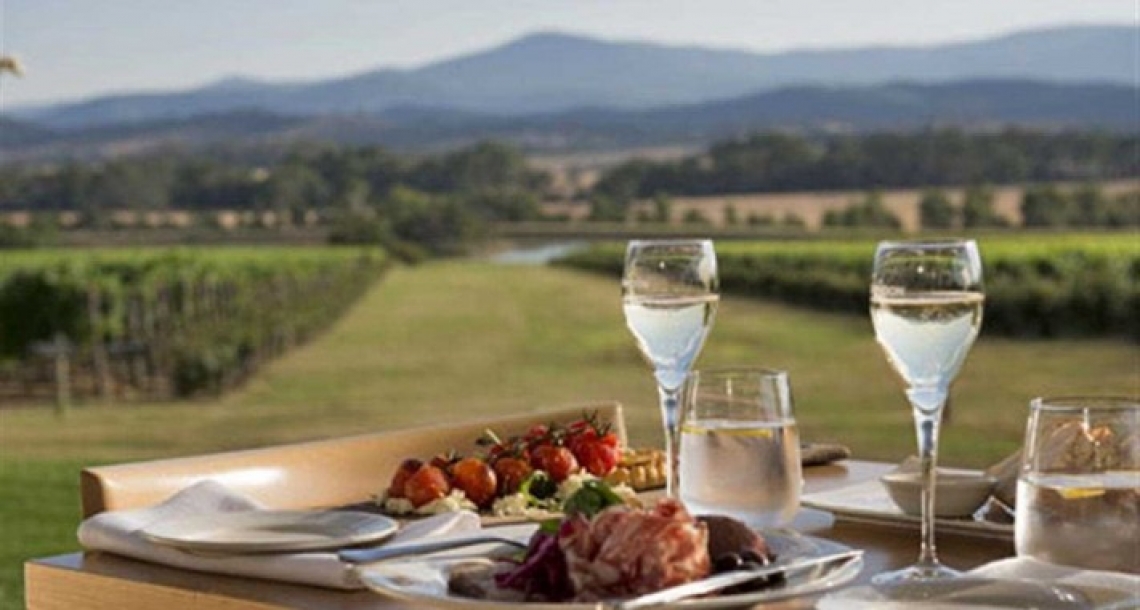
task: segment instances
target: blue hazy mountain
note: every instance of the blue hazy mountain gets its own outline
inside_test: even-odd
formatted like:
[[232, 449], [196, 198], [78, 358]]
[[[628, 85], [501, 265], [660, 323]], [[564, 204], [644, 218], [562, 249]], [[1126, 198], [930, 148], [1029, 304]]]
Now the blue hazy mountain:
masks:
[[1135, 133], [1140, 127], [1135, 87], [1116, 84], [1072, 84], [1002, 79], [923, 84], [900, 82], [877, 85], [793, 86], [725, 100], [646, 109], [581, 108], [560, 112], [514, 116], [481, 114], [445, 108], [399, 107], [376, 113], [332, 114], [305, 116], [278, 115], [254, 108], [176, 118], [67, 129], [51, 128], [0, 118], [0, 151], [7, 162], [64, 158], [98, 158], [129, 150], [137, 153], [165, 147], [198, 148], [218, 145], [278, 149], [300, 141], [382, 146], [402, 150], [447, 149], [485, 139], [505, 140], [531, 150], [615, 149], [668, 144], [704, 145], [712, 141], [764, 129], [841, 132], [918, 129], [953, 126], [968, 129], [992, 129], [1013, 126], [1050, 129], [1103, 129]]
[[15, 117], [47, 127], [69, 129], [99, 125], [161, 121], [253, 109], [280, 116], [375, 115], [416, 108], [496, 116], [547, 115], [584, 108], [631, 111], [741, 98], [793, 87], [863, 87], [903, 81], [925, 85], [967, 80], [1033, 80], [1048, 83], [1110, 83], [1132, 85], [1137, 69], [1136, 30], [1129, 26], [1076, 26], [1028, 31], [990, 39], [922, 47], [886, 47], [794, 51], [772, 54], [603, 40], [560, 33], [541, 33], [527, 36], [495, 48], [409, 70], [381, 69], [345, 78], [306, 82], [278, 83], [235, 77], [193, 90], [104, 96], [80, 102], [20, 110]]

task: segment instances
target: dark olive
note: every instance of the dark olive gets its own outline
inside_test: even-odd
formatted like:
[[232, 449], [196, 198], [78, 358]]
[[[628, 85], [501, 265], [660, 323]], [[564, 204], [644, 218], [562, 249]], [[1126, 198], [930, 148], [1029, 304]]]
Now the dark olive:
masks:
[[769, 558], [749, 548], [740, 554], [742, 561], [758, 563], [763, 566], [769, 564], [770, 562]]
[[728, 553], [715, 558], [713, 562], [713, 571], [719, 573], [732, 571], [740, 569], [742, 561], [740, 555], [733, 553]]

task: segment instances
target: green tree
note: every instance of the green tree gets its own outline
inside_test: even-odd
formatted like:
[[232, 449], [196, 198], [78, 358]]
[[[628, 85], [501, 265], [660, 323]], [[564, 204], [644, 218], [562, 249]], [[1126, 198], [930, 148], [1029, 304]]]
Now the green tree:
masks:
[[920, 224], [923, 228], [932, 229], [947, 229], [953, 227], [955, 223], [956, 212], [945, 192], [941, 189], [927, 189], [922, 195], [919, 202], [919, 210]]
[[734, 226], [738, 225], [740, 221], [738, 212], [736, 206], [730, 202], [724, 204], [723, 213], [724, 224], [728, 226]]
[[90, 206], [105, 210], [123, 209], [146, 210], [163, 209], [169, 206], [173, 175], [163, 163], [123, 159], [107, 163], [87, 184], [84, 199], [90, 202]]
[[1028, 227], [1062, 227], [1067, 225], [1074, 216], [1071, 199], [1053, 185], [1031, 187], [1025, 191], [1021, 206], [1021, 212], [1024, 225]]
[[685, 212], [682, 218], [682, 223], [687, 224], [706, 225], [710, 224], [708, 219], [699, 209], [691, 208]]
[[460, 251], [468, 244], [484, 234], [484, 226], [477, 217], [452, 196], [425, 193], [406, 187], [395, 187], [381, 204], [380, 218], [388, 223], [395, 240], [417, 244], [436, 253], [445, 254]]
[[863, 200], [852, 204], [842, 211], [832, 210], [825, 213], [822, 223], [827, 226], [891, 228], [896, 229], [901, 227], [901, 222], [898, 217], [886, 209], [881, 193], [876, 190], [867, 193]]
[[1094, 183], [1086, 183], [1077, 188], [1072, 195], [1072, 214], [1071, 223], [1075, 226], [1090, 227], [1107, 226], [1109, 217], [1111, 204], [1109, 200], [1098, 185]]
[[602, 194], [595, 194], [591, 200], [590, 205], [590, 212], [587, 219], [591, 221], [614, 222], [621, 222], [625, 220], [626, 214], [626, 207], [616, 199]]
[[753, 226], [768, 226], [775, 223], [775, 219], [769, 214], [761, 214], [754, 212], [748, 215], [747, 220], [748, 225]]
[[306, 164], [290, 162], [275, 167], [258, 193], [258, 208], [271, 209], [295, 221], [301, 218], [305, 211], [328, 206], [330, 199], [330, 188], [319, 173]]
[[466, 191], [460, 191], [460, 196], [472, 212], [488, 221], [515, 221], [534, 220], [539, 218], [541, 214], [538, 198], [534, 193], [521, 189], [502, 188], [500, 189], [482, 189], [470, 192]]
[[1140, 190], [1134, 190], [1129, 192], [1122, 193], [1113, 199], [1111, 206], [1105, 220], [1106, 224], [1111, 227], [1140, 227]]
[[793, 228], [797, 228], [801, 229], [806, 227], [806, 221], [799, 215], [788, 211], [784, 216], [781, 223], [786, 227]]
[[1008, 223], [997, 213], [994, 206], [994, 192], [988, 185], [975, 184], [966, 188], [963, 196], [962, 209], [962, 225], [966, 228], [978, 228], [1004, 226]]
[[642, 195], [643, 190], [647, 190], [650, 186], [643, 186], [648, 171], [655, 165], [648, 161], [637, 159], [622, 164], [604, 174], [595, 185], [593, 191], [594, 196], [611, 200], [625, 207], [629, 202]]
[[667, 224], [671, 222], [672, 218], [672, 200], [666, 195], [658, 193], [653, 197], [654, 219], [658, 222]]

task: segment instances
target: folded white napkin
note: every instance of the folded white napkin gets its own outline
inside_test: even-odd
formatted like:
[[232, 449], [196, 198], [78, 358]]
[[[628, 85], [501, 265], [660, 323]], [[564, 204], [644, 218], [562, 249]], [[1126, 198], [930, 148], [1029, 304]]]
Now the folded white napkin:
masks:
[[[142, 535], [142, 530], [165, 521], [205, 515], [264, 509], [260, 504], [213, 481], [203, 481], [181, 491], [162, 503], [145, 508], [101, 513], [85, 520], [78, 529], [79, 543], [88, 551], [104, 551], [152, 562], [190, 570], [258, 578], [341, 589], [358, 589], [363, 587], [347, 564], [342, 563], [333, 552], [302, 552], [283, 554], [234, 555], [211, 555], [188, 552], [153, 542]], [[480, 529], [480, 518], [469, 510], [439, 515], [414, 522], [402, 528], [389, 542], [401, 542], [427, 537]]]

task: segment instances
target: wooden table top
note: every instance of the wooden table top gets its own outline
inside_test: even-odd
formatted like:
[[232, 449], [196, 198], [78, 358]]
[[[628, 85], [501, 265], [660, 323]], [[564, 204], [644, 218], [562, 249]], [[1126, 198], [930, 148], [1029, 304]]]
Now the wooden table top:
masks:
[[[369, 591], [346, 592], [185, 571], [102, 553], [74, 553], [32, 560], [25, 564], [26, 597], [28, 610], [172, 610], [195, 609], [255, 610], [355, 610], [408, 607]], [[819, 524], [809, 532], [865, 551], [865, 567], [857, 582], [867, 582], [874, 574], [908, 565], [916, 559], [919, 541], [917, 528], [837, 521]], [[939, 533], [938, 538], [938, 555], [950, 567], [966, 570], [1013, 554], [1012, 542], [964, 535]], [[805, 493], [824, 491], [875, 478], [893, 467], [889, 464], [851, 460], [805, 469]], [[779, 608], [810, 607], [811, 601], [780, 604]]]

